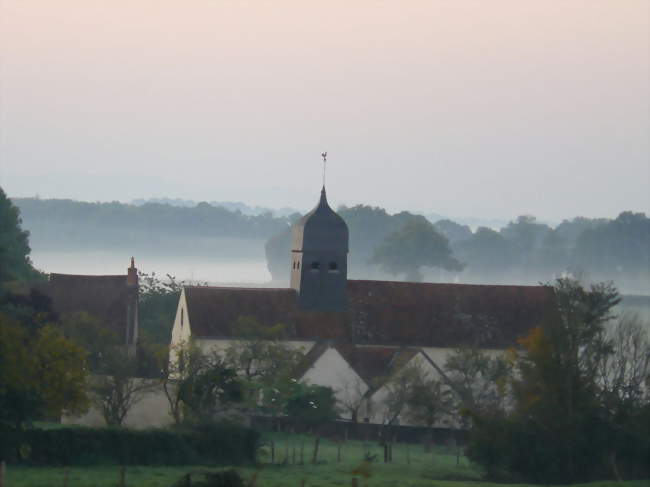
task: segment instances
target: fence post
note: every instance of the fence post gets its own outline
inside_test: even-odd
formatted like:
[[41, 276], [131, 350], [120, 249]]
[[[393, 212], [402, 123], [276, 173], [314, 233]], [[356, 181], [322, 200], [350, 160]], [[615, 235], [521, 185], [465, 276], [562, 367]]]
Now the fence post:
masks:
[[320, 438], [321, 437], [317, 436], [315, 442], [313, 454], [312, 459], [312, 464], [316, 464], [317, 462], [318, 453], [319, 447]]
[[271, 440], [271, 464], [274, 464], [275, 462], [275, 447], [274, 442], [275, 441]]
[[120, 487], [124, 487], [126, 486], [125, 479], [126, 476], [125, 467], [123, 464], [120, 468], [120, 476], [119, 485]]
[[300, 452], [300, 465], [304, 465], [304, 439], [305, 438], [301, 439]]
[[68, 487], [69, 483], [69, 467], [67, 467], [65, 468], [64, 477], [64, 487]]
[[0, 462], [0, 487], [5, 487], [5, 479], [6, 469], [6, 465], [4, 461]]

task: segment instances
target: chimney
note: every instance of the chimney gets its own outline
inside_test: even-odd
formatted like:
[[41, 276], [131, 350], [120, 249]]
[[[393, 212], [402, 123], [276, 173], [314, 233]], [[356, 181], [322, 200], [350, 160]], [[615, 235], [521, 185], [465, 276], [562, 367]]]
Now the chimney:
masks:
[[137, 286], [138, 284], [138, 278], [137, 269], [135, 268], [134, 261], [134, 257], [131, 257], [131, 264], [127, 271], [128, 271], [127, 278], [127, 285], [132, 286]]

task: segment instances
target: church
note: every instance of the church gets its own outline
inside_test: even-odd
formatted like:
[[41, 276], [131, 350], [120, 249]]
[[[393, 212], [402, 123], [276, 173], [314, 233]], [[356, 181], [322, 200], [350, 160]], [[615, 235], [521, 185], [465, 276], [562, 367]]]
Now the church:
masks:
[[[552, 319], [555, 307], [553, 289], [542, 286], [471, 285], [360, 280], [348, 280], [347, 273], [349, 232], [345, 221], [330, 207], [324, 186], [318, 204], [293, 226], [292, 235], [290, 288], [187, 287], [181, 293], [172, 332], [171, 346], [192, 342], [205, 352], [224, 350], [238, 338], [235, 325], [241, 317], [252, 317], [261, 325], [270, 327], [280, 323], [286, 326], [286, 344], [304, 353], [304, 361], [294, 375], [297, 380], [332, 387], [341, 405], [364, 402], [363, 419], [369, 422], [383, 422], [382, 410], [367, 407], [384, 393], [382, 379], [415, 362], [432, 374], [439, 374], [449, 354], [456, 348], [473, 347], [497, 353], [516, 344], [516, 339], [531, 329]], [[342, 416], [353, 420], [353, 413]]]

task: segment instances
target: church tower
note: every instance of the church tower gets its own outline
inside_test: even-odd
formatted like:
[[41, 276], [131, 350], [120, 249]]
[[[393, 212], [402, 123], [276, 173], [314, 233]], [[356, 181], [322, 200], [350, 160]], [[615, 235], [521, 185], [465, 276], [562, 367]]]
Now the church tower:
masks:
[[299, 308], [327, 311], [345, 311], [346, 305], [347, 261], [349, 233], [347, 225], [341, 217], [329, 207], [324, 185], [319, 202], [316, 207], [297, 222], [293, 228], [291, 264], [291, 287], [297, 291]]

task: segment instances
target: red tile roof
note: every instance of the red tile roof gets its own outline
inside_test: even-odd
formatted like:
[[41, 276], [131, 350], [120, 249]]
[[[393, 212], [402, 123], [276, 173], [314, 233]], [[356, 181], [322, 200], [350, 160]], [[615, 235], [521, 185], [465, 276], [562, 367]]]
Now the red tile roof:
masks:
[[437, 347], [479, 346], [483, 348], [504, 348], [512, 345], [531, 328], [553, 318], [555, 311], [553, 289], [541, 286], [502, 286], [364, 281], [349, 280], [347, 284], [348, 308], [344, 313], [300, 310], [296, 303], [296, 292], [292, 289], [203, 287], [186, 287], [185, 291], [192, 334], [196, 337], [233, 337], [233, 324], [242, 316], [253, 316], [263, 325], [271, 326], [280, 323], [287, 325], [287, 339], [328, 340], [360, 344]]

